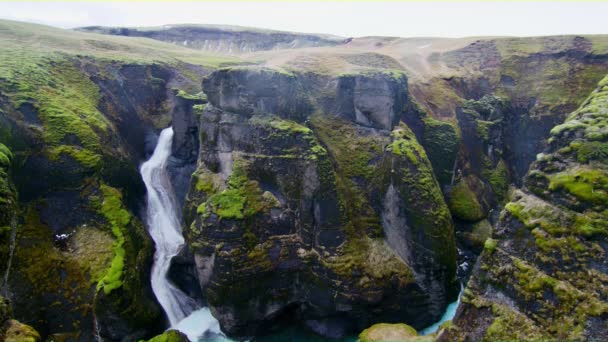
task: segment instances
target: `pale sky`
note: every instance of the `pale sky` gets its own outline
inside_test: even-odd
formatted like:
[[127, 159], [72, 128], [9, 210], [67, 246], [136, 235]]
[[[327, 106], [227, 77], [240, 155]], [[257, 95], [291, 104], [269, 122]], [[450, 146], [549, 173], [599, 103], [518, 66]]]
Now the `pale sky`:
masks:
[[152, 26], [187, 23], [239, 25], [290, 31], [317, 33], [327, 33], [347, 37], [354, 37], [375, 35], [409, 37], [422, 36], [435, 36], [450, 37], [503, 35], [524, 36], [568, 34], [608, 34], [608, 2], [460, 2], [357, 2], [353, 3], [337, 2], [261, 2], [257, 3], [245, 2], [134, 2], [90, 2], [10, 2], [0, 1], [0, 18], [40, 23], [67, 28], [92, 25], [119, 26]]

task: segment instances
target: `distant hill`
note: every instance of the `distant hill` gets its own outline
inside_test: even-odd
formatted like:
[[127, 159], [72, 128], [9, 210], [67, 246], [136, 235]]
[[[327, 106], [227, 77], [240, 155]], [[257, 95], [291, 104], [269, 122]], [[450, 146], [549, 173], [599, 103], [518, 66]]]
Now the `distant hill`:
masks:
[[349, 42], [351, 38], [346, 38], [328, 35], [299, 33], [233, 26], [217, 25], [164, 25], [166, 26], [137, 28], [123, 27], [111, 27], [93, 26], [78, 28], [78, 31], [92, 32], [112, 35], [149, 38], [167, 42], [191, 48], [227, 53], [238, 53], [293, 48], [332, 46], [340, 45]]

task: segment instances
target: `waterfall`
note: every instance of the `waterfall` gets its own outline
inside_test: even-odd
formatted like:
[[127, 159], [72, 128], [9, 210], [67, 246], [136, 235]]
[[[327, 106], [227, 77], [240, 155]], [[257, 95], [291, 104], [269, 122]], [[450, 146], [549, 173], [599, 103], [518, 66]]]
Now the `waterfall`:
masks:
[[172, 327], [178, 323], [196, 309], [197, 305], [195, 301], [179, 289], [168, 280], [167, 275], [171, 260], [178, 253], [185, 243], [181, 229], [181, 225], [178, 218], [175, 198], [171, 184], [166, 171], [166, 162], [171, 153], [173, 133], [172, 127], [168, 127], [161, 132], [157, 145], [150, 159], [143, 164], [140, 171], [148, 193], [147, 204], [147, 225], [150, 234], [155, 243], [156, 249], [151, 275], [151, 281], [153, 292], [164, 310]]
[[208, 308], [198, 308], [196, 301], [172, 284], [166, 276], [172, 259], [181, 249], [185, 243], [177, 210], [177, 202], [166, 168], [166, 162], [171, 154], [173, 133], [172, 127], [168, 127], [161, 132], [157, 145], [150, 159], [142, 165], [140, 171], [148, 193], [146, 223], [150, 234], [155, 243], [156, 249], [151, 275], [152, 289], [168, 318], [172, 329], [179, 330], [188, 336], [191, 341], [205, 341], [200, 338], [210, 337], [217, 338], [224, 337], [220, 329], [219, 323], [211, 314]]

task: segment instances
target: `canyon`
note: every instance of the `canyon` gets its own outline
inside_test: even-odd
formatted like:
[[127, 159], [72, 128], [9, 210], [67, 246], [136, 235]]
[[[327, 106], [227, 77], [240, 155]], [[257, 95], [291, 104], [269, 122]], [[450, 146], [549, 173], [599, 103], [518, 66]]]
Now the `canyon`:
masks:
[[[404, 333], [404, 340], [608, 339], [608, 262], [606, 256], [608, 228], [608, 103], [608, 36], [500, 37], [458, 38], [339, 37], [223, 26], [179, 25], [151, 28], [84, 27], [73, 31], [0, 19], [0, 256], [0, 337], [55, 341], [155, 341], [189, 341], [294, 339], [291, 328], [304, 340], [373, 340], [384, 334]], [[444, 316], [447, 309], [454, 317], [425, 331]]]

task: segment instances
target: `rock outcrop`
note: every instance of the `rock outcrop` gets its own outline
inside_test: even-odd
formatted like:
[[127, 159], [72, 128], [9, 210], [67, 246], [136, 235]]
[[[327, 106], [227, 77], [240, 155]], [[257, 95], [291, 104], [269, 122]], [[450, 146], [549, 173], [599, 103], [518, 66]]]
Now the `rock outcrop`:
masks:
[[438, 318], [454, 291], [456, 258], [451, 218], [425, 152], [410, 129], [404, 124], [397, 124], [408, 107], [406, 78], [400, 73], [371, 73], [344, 76], [334, 79], [305, 77], [271, 69], [235, 68], [219, 70], [204, 80], [203, 88], [209, 100], [200, 118], [200, 147], [199, 166], [193, 176], [185, 210], [186, 234], [197, 265], [201, 288], [214, 314], [228, 334], [239, 337], [251, 336], [280, 316], [290, 315], [321, 334], [336, 337], [358, 331], [376, 322], [406, 321], [419, 329]]
[[413, 328], [405, 324], [394, 324], [378, 323], [364, 330], [359, 336], [358, 342], [376, 342], [399, 341], [403, 342], [412, 341], [420, 341], [417, 331]]
[[12, 319], [12, 313], [10, 304], [6, 298], [0, 296], [0, 340], [6, 342], [37, 342], [41, 341], [40, 334], [33, 328], [16, 320]]
[[606, 207], [608, 203], [608, 135], [606, 131], [606, 122], [608, 118], [608, 76], [578, 109], [572, 113], [564, 123], [552, 128], [548, 151], [538, 155], [525, 179], [525, 187], [513, 193], [501, 216], [492, 238], [486, 241], [484, 250], [475, 268], [452, 326], [441, 334], [439, 340], [516, 340], [547, 339], [570, 340], [604, 340], [608, 338], [608, 301], [606, 297], [608, 285], [607, 241], [608, 231]]

